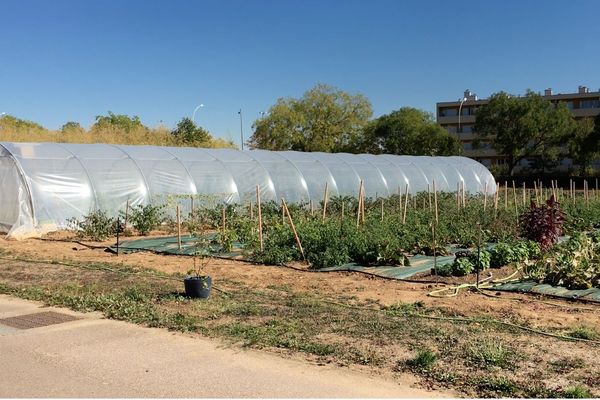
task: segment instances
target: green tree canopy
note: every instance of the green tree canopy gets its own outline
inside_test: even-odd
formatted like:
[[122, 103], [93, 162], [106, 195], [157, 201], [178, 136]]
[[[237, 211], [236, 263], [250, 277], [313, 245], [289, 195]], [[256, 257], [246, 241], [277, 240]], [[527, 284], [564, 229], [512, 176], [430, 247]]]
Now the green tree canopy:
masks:
[[454, 137], [450, 136], [446, 130], [436, 123], [431, 114], [415, 108], [405, 107], [373, 120], [367, 127], [363, 136], [357, 145], [358, 151], [376, 154], [383, 153], [403, 155], [445, 155], [459, 155], [462, 149], [460, 141]]
[[595, 119], [585, 118], [576, 122], [574, 130], [567, 143], [568, 147], [568, 154], [575, 164], [579, 166], [582, 174], [586, 174], [591, 167], [592, 160], [600, 156], [600, 113]]
[[143, 129], [147, 129], [141, 122], [140, 118], [137, 116], [129, 117], [128, 115], [120, 114], [115, 114], [110, 111], [109, 110], [108, 115], [96, 116], [96, 121], [92, 127], [92, 129], [106, 129], [115, 128], [127, 132], [131, 132], [132, 130], [141, 128]]
[[372, 114], [372, 107], [367, 98], [360, 94], [353, 95], [327, 85], [319, 84], [302, 95], [301, 99], [287, 98], [280, 98], [269, 110], [266, 116], [256, 121], [253, 125], [253, 133], [248, 142], [251, 148], [274, 150], [320, 151], [326, 152], [353, 151], [353, 145], [362, 133]]
[[208, 131], [207, 131], [201, 127], [199, 127], [189, 118], [186, 117], [181, 119], [177, 126], [171, 133], [174, 137], [175, 136], [178, 142], [193, 146], [197, 146], [206, 145], [210, 142], [212, 138]]
[[556, 161], [563, 151], [562, 145], [566, 140], [567, 135], [573, 132], [574, 120], [570, 112], [564, 103], [555, 104], [545, 99], [540, 95], [528, 90], [524, 97], [517, 97], [501, 92], [492, 95], [488, 103], [479, 108], [476, 115], [475, 131], [481, 138], [493, 137], [493, 147], [500, 154], [507, 156], [508, 171], [512, 176], [515, 166], [522, 160], [528, 158], [534, 158], [537, 164], [542, 171], [549, 165]]

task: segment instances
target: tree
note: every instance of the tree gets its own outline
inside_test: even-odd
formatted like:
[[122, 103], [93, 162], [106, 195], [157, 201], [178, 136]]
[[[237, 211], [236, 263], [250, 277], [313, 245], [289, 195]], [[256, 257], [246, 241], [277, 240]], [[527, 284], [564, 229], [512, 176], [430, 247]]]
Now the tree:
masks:
[[78, 122], [70, 121], [64, 124], [61, 128], [62, 133], [67, 133], [71, 132], [76, 133], [80, 133], [84, 131], [84, 130]]
[[102, 116], [96, 116], [96, 121], [92, 127], [92, 129], [106, 129], [115, 128], [124, 131], [128, 133], [135, 129], [147, 129], [141, 122], [140, 118], [137, 116], [130, 117], [126, 115], [120, 114], [115, 114], [110, 111], [109, 110], [108, 115]]
[[528, 90], [525, 97], [514, 97], [502, 91], [491, 96], [489, 102], [478, 109], [474, 128], [477, 134], [483, 138], [493, 137], [492, 147], [500, 154], [507, 156], [507, 163], [508, 171], [512, 176], [515, 166], [522, 160], [528, 158], [534, 158], [542, 171], [545, 171], [549, 164], [557, 161], [563, 150], [561, 146], [573, 130], [574, 120], [570, 112], [564, 103], [553, 104], [538, 94]]
[[364, 134], [357, 144], [357, 151], [376, 154], [383, 153], [405, 155], [458, 155], [461, 151], [461, 144], [459, 140], [449, 135], [447, 131], [435, 122], [431, 114], [415, 108], [405, 107], [373, 120], [367, 127]]
[[202, 128], [197, 126], [191, 119], [186, 117], [181, 119], [176, 128], [170, 133], [175, 136], [178, 142], [193, 146], [204, 145], [208, 144], [211, 140], [211, 136], [206, 130]]
[[592, 161], [600, 156], [600, 114], [593, 118], [585, 118], [576, 122], [574, 130], [567, 143], [568, 155], [573, 161], [573, 163], [580, 167], [580, 173], [583, 174], [590, 172]]
[[353, 95], [327, 85], [319, 84], [302, 95], [301, 99], [287, 98], [280, 98], [269, 110], [266, 116], [256, 121], [253, 125], [253, 133], [248, 142], [251, 148], [274, 150], [319, 151], [328, 152], [351, 151], [352, 145], [362, 133], [372, 114], [371, 103], [361, 94]]

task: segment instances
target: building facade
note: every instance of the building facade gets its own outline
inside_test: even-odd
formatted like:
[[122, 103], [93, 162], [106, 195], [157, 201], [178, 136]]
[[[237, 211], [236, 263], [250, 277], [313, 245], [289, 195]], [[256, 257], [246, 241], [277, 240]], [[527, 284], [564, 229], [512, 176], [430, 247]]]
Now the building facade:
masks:
[[[479, 138], [473, 128], [476, 120], [477, 109], [488, 102], [488, 99], [480, 99], [470, 91], [466, 90], [462, 99], [457, 101], [437, 103], [436, 110], [437, 122], [451, 134], [461, 141], [463, 148], [463, 155], [475, 159], [488, 167], [505, 165], [507, 157], [496, 153], [492, 147], [491, 140], [479, 140], [477, 147], [472, 144]], [[600, 113], [600, 89], [594, 92], [583, 86], [579, 86], [577, 93], [554, 94], [551, 89], [545, 89], [543, 98], [554, 103], [564, 102], [571, 111], [575, 119], [593, 118]], [[570, 159], [561, 160], [560, 168], [567, 169], [573, 165]], [[529, 162], [525, 160], [519, 165], [523, 167], [528, 166]]]

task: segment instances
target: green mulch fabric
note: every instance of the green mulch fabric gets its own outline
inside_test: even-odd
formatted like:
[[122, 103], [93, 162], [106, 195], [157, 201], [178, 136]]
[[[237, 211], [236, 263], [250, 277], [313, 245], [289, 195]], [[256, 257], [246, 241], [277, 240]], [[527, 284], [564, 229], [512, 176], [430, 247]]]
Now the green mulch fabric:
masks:
[[485, 290], [516, 292], [525, 293], [531, 293], [554, 296], [569, 299], [581, 299], [600, 303], [600, 288], [593, 288], [581, 290], [572, 290], [558, 286], [552, 286], [547, 284], [539, 283], [534, 281], [526, 280], [527, 281], [511, 282], [496, 285]]

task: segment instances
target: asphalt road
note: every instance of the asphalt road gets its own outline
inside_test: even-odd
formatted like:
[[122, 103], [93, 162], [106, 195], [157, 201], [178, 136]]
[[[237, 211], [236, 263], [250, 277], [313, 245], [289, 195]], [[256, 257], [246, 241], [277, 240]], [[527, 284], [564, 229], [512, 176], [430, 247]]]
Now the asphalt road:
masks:
[[0, 295], [0, 319], [46, 311], [54, 311], [75, 316], [82, 319], [37, 328], [21, 329], [10, 327], [0, 321], [0, 397], [273, 397], [436, 397], [444, 394], [411, 387], [408, 383], [375, 378], [338, 367], [323, 367], [257, 351], [225, 348], [210, 340], [169, 332], [165, 330], [147, 328], [123, 322], [103, 319], [96, 313], [83, 314], [56, 308], [41, 308], [39, 304]]

